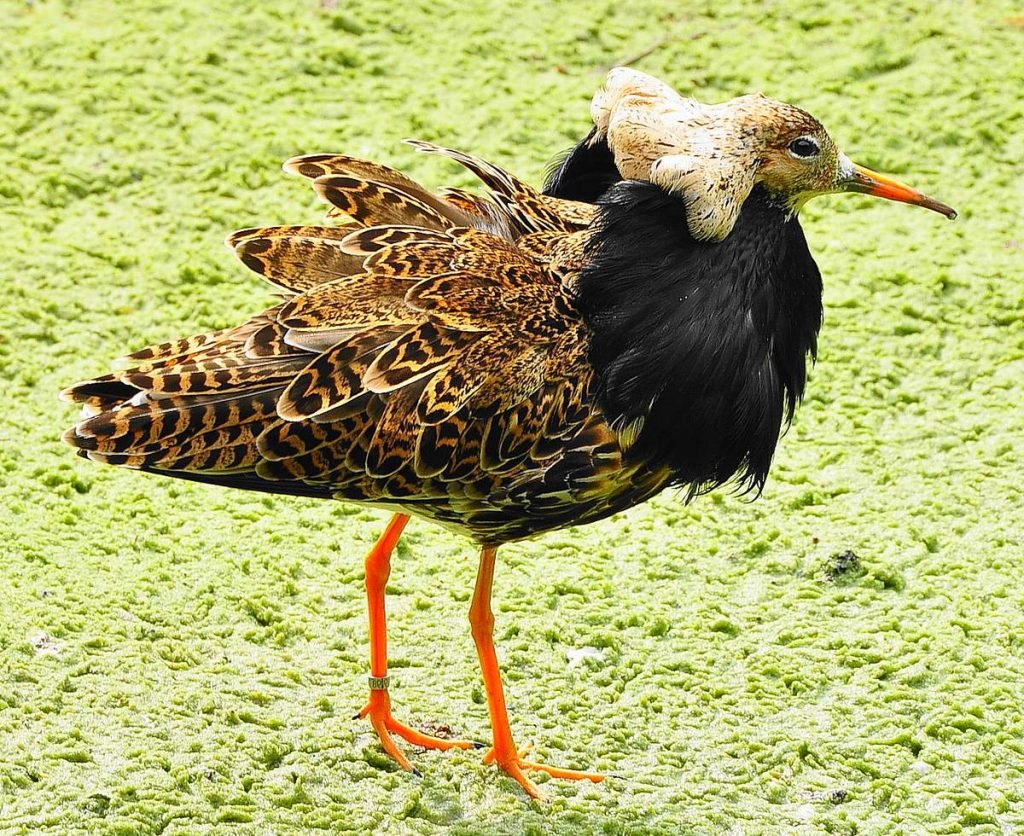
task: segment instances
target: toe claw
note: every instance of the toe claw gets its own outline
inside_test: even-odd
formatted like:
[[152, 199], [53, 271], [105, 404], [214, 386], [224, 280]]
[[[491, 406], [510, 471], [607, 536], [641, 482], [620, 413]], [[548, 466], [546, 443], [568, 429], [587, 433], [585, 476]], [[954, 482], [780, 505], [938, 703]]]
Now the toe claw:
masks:
[[493, 747], [484, 755], [483, 764], [494, 763], [522, 786], [525, 792], [537, 801], [547, 801], [546, 797], [540, 791], [535, 783], [526, 775], [526, 771], [537, 771], [554, 778], [573, 780], [588, 780], [595, 783], [603, 781], [606, 776], [600, 773], [586, 772], [555, 767], [525, 759], [524, 755], [532, 746], [528, 744], [520, 750], [502, 748], [500, 751]]
[[483, 745], [474, 741], [452, 740], [425, 733], [395, 719], [391, 714], [390, 701], [386, 692], [372, 689], [369, 702], [353, 719], [369, 718], [371, 725], [379, 737], [381, 746], [388, 755], [404, 769], [421, 778], [422, 774], [412, 765], [396, 744], [394, 737], [398, 737], [417, 748], [424, 749], [448, 750], [454, 748], [478, 748]]

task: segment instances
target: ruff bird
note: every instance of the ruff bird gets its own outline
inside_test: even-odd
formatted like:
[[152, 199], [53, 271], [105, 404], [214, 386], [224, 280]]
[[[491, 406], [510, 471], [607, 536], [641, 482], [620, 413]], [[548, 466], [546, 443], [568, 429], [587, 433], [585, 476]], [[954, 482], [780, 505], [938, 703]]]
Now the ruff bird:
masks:
[[411, 515], [423, 516], [466, 535], [480, 546], [479, 570], [469, 614], [489, 707], [493, 741], [486, 756], [536, 798], [541, 794], [528, 773], [537, 769], [559, 778], [601, 780], [601, 774], [557, 768], [527, 759], [513, 741], [492, 633], [491, 589], [497, 549], [507, 542], [608, 517], [676, 485], [692, 497], [728, 483], [760, 491], [781, 433], [801, 398], [822, 317], [822, 282], [796, 215], [807, 199], [832, 192], [859, 192], [923, 206], [954, 218], [954, 210], [896, 181], [851, 163], [815, 118], [797, 107], [754, 94], [714, 106], [697, 103], [646, 74], [617, 68], [592, 102], [593, 129], [556, 167], [542, 192], [477, 157], [418, 141], [417, 149], [450, 158], [473, 172], [487, 188], [483, 195], [455, 188], [434, 192], [386, 165], [337, 154], [304, 155], [285, 162], [285, 171], [307, 178], [335, 221], [244, 229], [227, 238], [242, 263], [273, 284], [280, 301], [238, 325], [141, 349], [123, 358], [116, 371], [73, 386], [62, 393], [86, 413], [63, 439], [94, 461], [222, 486], [378, 505], [395, 514], [365, 560], [370, 652], [369, 699], [363, 710], [386, 751], [407, 771], [414, 768], [394, 738], [425, 748], [470, 748], [478, 743], [431, 736], [393, 718], [389, 691], [384, 598], [392, 551]]

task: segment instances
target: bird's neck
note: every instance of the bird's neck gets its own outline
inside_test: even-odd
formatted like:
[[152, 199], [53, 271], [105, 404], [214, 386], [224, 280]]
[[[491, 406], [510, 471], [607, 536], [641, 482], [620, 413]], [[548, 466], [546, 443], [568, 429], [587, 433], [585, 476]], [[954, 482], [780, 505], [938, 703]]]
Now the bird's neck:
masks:
[[593, 128], [585, 138], [558, 159], [550, 171], [544, 187], [545, 193], [559, 198], [594, 203], [610, 187], [623, 179], [616, 166], [614, 157], [606, 141], [596, 139], [597, 129]]
[[601, 211], [588, 262], [579, 279], [576, 303], [591, 332], [590, 360], [598, 376], [600, 404], [632, 454], [672, 468], [676, 481], [700, 493], [736, 477], [744, 486], [761, 489], [784, 422], [789, 420], [804, 390], [808, 357], [813, 360], [822, 314], [820, 277], [796, 217], [758, 186], [748, 198], [730, 235], [720, 243], [697, 242], [688, 232], [682, 200], [644, 181], [621, 181], [607, 189], [598, 201]]

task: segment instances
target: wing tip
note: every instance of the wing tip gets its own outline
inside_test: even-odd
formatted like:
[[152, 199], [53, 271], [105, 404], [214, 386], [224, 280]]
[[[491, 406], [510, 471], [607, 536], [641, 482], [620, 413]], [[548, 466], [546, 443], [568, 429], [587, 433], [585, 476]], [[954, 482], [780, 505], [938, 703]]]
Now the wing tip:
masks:
[[307, 179], [313, 180], [330, 171], [330, 166], [323, 164], [329, 161], [336, 160], [350, 159], [347, 155], [324, 153], [308, 154], [294, 156], [284, 161], [281, 170], [287, 174], [298, 176]]
[[82, 437], [78, 435], [78, 423], [64, 430], [60, 437], [61, 441], [71, 447], [85, 451], [82, 442]]
[[76, 394], [76, 390], [84, 384], [78, 383], [63, 389], [58, 393], [58, 397], [61, 401], [74, 404], [81, 402], [82, 398]]
[[226, 247], [230, 250], [234, 250], [239, 243], [251, 238], [259, 237], [263, 227], [249, 227], [236, 230], [227, 235], [224, 241]]
[[314, 158], [322, 158], [323, 155], [296, 155], [285, 160], [282, 164], [282, 171], [287, 174], [303, 177], [309, 176], [302, 170], [304, 166], [312, 162]]

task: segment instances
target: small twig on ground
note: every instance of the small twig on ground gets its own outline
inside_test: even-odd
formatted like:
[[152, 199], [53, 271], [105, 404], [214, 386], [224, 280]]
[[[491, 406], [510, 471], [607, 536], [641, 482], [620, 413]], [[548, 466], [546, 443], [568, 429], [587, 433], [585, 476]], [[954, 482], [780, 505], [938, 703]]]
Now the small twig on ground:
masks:
[[[595, 68], [595, 73], [603, 75], [613, 68], [629, 66], [649, 56], [667, 44], [679, 39], [675, 33], [670, 33], [638, 52], [627, 56], [607, 65], [603, 65]], [[706, 31], [700, 31], [690, 35], [687, 40], [692, 41], [700, 39], [706, 35]]]

